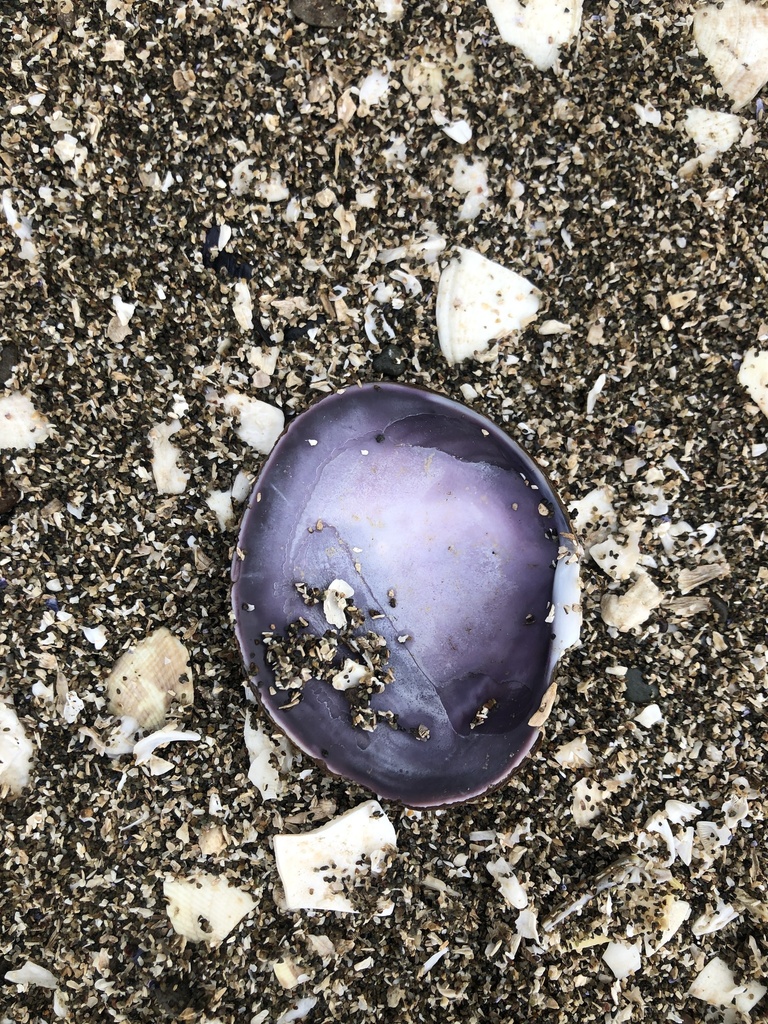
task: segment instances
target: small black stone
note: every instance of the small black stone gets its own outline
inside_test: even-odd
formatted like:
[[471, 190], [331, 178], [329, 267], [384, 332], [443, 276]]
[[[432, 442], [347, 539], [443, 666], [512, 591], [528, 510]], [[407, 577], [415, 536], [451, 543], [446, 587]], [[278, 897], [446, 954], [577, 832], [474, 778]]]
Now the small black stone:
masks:
[[635, 668], [630, 668], [627, 672], [625, 678], [625, 696], [628, 701], [635, 704], [647, 704], [652, 702], [659, 697], [658, 685], [654, 684], [649, 684], [644, 681], [641, 672]]
[[21, 492], [16, 486], [5, 479], [0, 474], [0, 519], [10, 514], [21, 499]]
[[197, 995], [187, 980], [181, 977], [173, 977], [164, 979], [156, 985], [152, 985], [151, 989], [155, 1002], [159, 1009], [169, 1016], [174, 1017], [188, 1009], [192, 1005], [198, 1002]]
[[394, 345], [388, 345], [373, 359], [373, 367], [374, 371], [390, 378], [398, 378], [404, 373], [407, 367], [406, 356], [405, 352], [401, 347]]
[[347, 12], [344, 6], [331, 0], [291, 0], [290, 9], [297, 19], [313, 27], [322, 27], [339, 28], [345, 24]]
[[17, 347], [11, 343], [7, 342], [0, 345], [0, 386], [6, 384], [10, 379], [15, 366], [19, 360], [19, 352]]

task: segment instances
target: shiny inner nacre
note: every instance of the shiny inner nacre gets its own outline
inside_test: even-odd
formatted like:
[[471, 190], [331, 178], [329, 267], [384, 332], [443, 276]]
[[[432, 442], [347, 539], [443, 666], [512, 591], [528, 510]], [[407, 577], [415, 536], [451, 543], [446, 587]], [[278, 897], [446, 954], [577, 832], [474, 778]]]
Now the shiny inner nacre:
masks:
[[[323, 399], [295, 419], [270, 454], [254, 487], [233, 563], [233, 601], [239, 641], [252, 686], [271, 717], [296, 745], [332, 771], [409, 806], [437, 806], [476, 797], [504, 780], [530, 750], [539, 730], [529, 724], [549, 687], [557, 657], [578, 635], [578, 569], [566, 516], [547, 479], [530, 457], [491, 421], [447, 398], [416, 388], [386, 383], [355, 387]], [[340, 580], [353, 595], [336, 599], [344, 614], [328, 617], [329, 588]]]

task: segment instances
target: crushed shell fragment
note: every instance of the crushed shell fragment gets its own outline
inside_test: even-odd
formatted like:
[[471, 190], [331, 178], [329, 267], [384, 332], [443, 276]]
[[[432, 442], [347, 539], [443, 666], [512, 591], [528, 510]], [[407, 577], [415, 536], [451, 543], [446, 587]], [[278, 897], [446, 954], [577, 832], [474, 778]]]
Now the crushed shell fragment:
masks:
[[[369, 800], [313, 831], [301, 834], [277, 835], [274, 839], [274, 852], [288, 910], [311, 909], [355, 913], [355, 908], [344, 889], [353, 887], [355, 877], [365, 872], [380, 873], [385, 854], [395, 849], [397, 840], [394, 828], [377, 801]], [[391, 903], [380, 909], [379, 913], [391, 913]]]
[[256, 901], [246, 892], [230, 885], [223, 877], [202, 873], [187, 879], [165, 878], [162, 891], [169, 902], [167, 909], [172, 926], [177, 933], [194, 942], [206, 942], [211, 945], [216, 945], [223, 941], [243, 918], [255, 909]]
[[183, 644], [163, 626], [123, 654], [111, 671], [106, 681], [106, 688], [110, 710], [114, 714], [134, 719], [140, 728], [151, 731], [160, 729], [165, 722], [168, 711], [174, 699], [182, 706], [194, 703], [194, 692], [189, 665], [189, 656]]
[[733, 102], [733, 110], [737, 111], [753, 99], [768, 80], [768, 9], [757, 3], [749, 3], [742, 0], [726, 0], [722, 3], [705, 5], [695, 12], [693, 22], [693, 32], [696, 45], [709, 64], [713, 73]]

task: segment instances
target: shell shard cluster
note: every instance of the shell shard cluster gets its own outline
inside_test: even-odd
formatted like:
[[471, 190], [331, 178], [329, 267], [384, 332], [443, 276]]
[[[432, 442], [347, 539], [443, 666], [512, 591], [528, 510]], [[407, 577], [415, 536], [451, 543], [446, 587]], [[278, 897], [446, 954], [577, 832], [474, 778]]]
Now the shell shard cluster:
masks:
[[[551, 679], [560, 653], [577, 640], [580, 621], [577, 553], [565, 513], [543, 472], [505, 433], [486, 418], [440, 395], [390, 383], [352, 388], [319, 401], [291, 423], [262, 468], [245, 515], [233, 564], [233, 604], [239, 641], [252, 686], [273, 720], [297, 746], [334, 772], [409, 806], [438, 806], [475, 798], [505, 780], [531, 749], [555, 694]], [[329, 618], [329, 589], [336, 602]]]

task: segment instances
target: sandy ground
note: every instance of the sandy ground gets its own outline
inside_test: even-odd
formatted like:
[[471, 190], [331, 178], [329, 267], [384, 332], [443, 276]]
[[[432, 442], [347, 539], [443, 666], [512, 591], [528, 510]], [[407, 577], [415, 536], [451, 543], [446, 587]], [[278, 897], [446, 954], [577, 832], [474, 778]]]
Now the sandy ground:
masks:
[[[766, 402], [758, 355], [765, 341], [768, 234], [763, 106], [750, 95], [731, 118], [705, 121], [700, 147], [692, 107], [731, 116], [733, 103], [693, 38], [694, 3], [586, 3], [579, 30], [550, 70], [540, 70], [501, 35], [486, 4], [453, 2], [252, 3], [11, 0], [0, 17], [2, 253], [0, 532], [0, 689], [5, 758], [31, 744], [31, 769], [4, 776], [0, 881], [0, 1021], [194, 1021], [206, 1022], [343, 1021], [613, 1022], [766, 1020], [765, 740], [766, 660]], [[272, 838], [314, 828], [372, 797], [294, 753], [272, 760], [280, 775], [267, 800], [249, 778], [245, 712], [268, 737], [272, 726], [247, 698], [229, 607], [230, 565], [244, 500], [271, 443], [268, 423], [294, 417], [320, 395], [386, 374], [436, 389], [500, 423], [543, 464], [570, 509], [584, 548], [582, 643], [562, 660], [558, 698], [538, 751], [502, 790], [468, 805], [421, 814], [384, 801], [398, 847], [384, 876], [362, 872], [353, 890], [360, 912], [286, 911]], [[173, 705], [170, 724], [198, 738], [168, 744], [148, 758], [109, 755], [115, 729], [105, 685], [120, 654], [165, 626], [187, 649], [195, 701]], [[435, 308], [438, 280], [462, 246], [522, 275], [542, 293], [537, 319], [474, 357], [452, 365], [438, 342]], [[168, 882], [215, 875], [249, 895], [248, 912], [218, 944], [184, 939], [168, 918]], [[203, 265], [203, 241], [214, 223], [233, 230], [220, 268]], [[762, 6], [754, 23], [733, 31], [732, 49], [760, 38]]]

